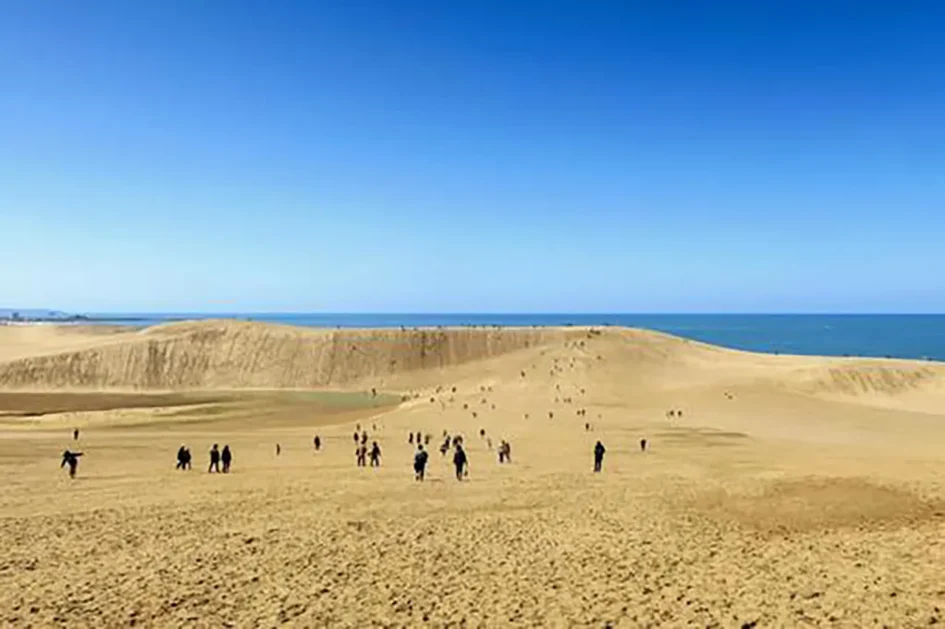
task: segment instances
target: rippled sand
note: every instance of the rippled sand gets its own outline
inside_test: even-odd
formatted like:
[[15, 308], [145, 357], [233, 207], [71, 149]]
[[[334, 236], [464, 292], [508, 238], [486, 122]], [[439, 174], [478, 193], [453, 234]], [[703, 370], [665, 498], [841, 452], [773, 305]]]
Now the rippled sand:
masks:
[[[940, 367], [928, 364], [765, 357], [724, 351], [646, 333], [564, 330], [470, 350], [467, 357], [447, 340], [441, 364], [374, 376], [381, 395], [396, 395], [397, 407], [220, 388], [142, 399], [98, 393], [73, 398], [47, 397], [0, 396], [0, 624], [15, 626], [417, 626], [783, 626], [924, 626], [945, 621], [945, 420]], [[444, 430], [464, 434], [470, 457], [469, 479], [459, 483], [437, 448]], [[352, 433], [359, 423], [385, 453], [380, 469], [356, 469]], [[413, 481], [410, 430], [433, 434], [428, 480]], [[207, 452], [211, 443], [230, 444], [236, 458], [231, 475], [206, 474]], [[21, 340], [7, 361], [28, 361], [44, 395], [53, 390]], [[57, 467], [64, 447], [84, 450], [75, 481]], [[511, 440], [513, 463], [499, 466], [480, 429], [494, 441]], [[193, 471], [174, 471], [175, 451], [184, 443], [196, 454]], [[86, 338], [54, 347], [37, 342], [44, 355], [88, 350]], [[608, 447], [602, 475], [592, 474], [592, 448], [598, 438]], [[363, 392], [371, 387], [352, 370], [348, 389]], [[102, 349], [108, 355], [135, 356], [135, 350]], [[314, 434], [323, 437], [322, 452], [313, 452]], [[74, 425], [82, 428], [78, 445], [71, 440]]]

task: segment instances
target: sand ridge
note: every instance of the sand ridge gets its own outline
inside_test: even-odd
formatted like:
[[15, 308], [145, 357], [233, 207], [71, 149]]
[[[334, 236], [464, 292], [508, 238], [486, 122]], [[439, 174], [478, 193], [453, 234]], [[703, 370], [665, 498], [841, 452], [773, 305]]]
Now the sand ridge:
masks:
[[[16, 626], [588, 626], [921, 626], [944, 622], [945, 508], [945, 419], [941, 364], [919, 362], [760, 355], [723, 349], [652, 332], [611, 328], [387, 330], [313, 330], [214, 320], [103, 334], [96, 343], [82, 330], [3, 331], [18, 349], [0, 363], [7, 408], [31, 405], [31, 416], [0, 415], [0, 464], [6, 484], [0, 502], [0, 594], [0, 622]], [[464, 434], [470, 459], [470, 478], [459, 484], [436, 448], [444, 432]], [[384, 450], [380, 469], [355, 469], [352, 433], [358, 423]], [[408, 432], [430, 433], [433, 449], [427, 482], [413, 482]], [[388, 407], [355, 406], [329, 412], [317, 395], [373, 397], [371, 389], [394, 398]], [[212, 443], [229, 444], [235, 453], [234, 473], [224, 477], [205, 473], [206, 451]], [[64, 446], [86, 450], [74, 482], [56, 468]], [[183, 442], [195, 452], [194, 471], [174, 472], [173, 455]], [[171, 406], [114, 408], [125, 390]], [[591, 473], [591, 450], [598, 439], [608, 446], [602, 475]], [[494, 448], [502, 438], [512, 443], [512, 464], [498, 465]], [[70, 426], [81, 418], [82, 437], [74, 444]], [[73, 396], [74, 415], [62, 407], [64, 390]], [[313, 452], [313, 434], [323, 438], [322, 451]]]

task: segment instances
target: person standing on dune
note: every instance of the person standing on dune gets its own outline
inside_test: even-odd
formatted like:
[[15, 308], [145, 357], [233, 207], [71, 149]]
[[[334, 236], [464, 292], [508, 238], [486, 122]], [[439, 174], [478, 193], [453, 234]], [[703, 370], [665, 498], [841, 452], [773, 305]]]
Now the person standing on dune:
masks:
[[79, 437], [79, 429], [77, 428], [75, 428], [73, 432], [73, 437], [74, 441], [77, 441]]
[[232, 455], [228, 445], [225, 445], [223, 449], [221, 458], [222, 460], [223, 467], [222, 469], [223, 473], [229, 473], [230, 468], [232, 460]]
[[424, 449], [423, 445], [420, 444], [414, 458], [414, 462], [415, 480], [423, 482], [425, 475], [425, 469], [428, 459], [428, 454]]
[[210, 464], [208, 469], [208, 473], [215, 472], [220, 473], [220, 454], [217, 443], [213, 445], [210, 451]]
[[316, 452], [320, 450], [321, 442], [320, 438], [317, 434], [314, 438], [313, 442], [314, 444], [314, 448]]
[[464, 476], [468, 476], [468, 461], [467, 456], [461, 444], [456, 444], [453, 460], [456, 472], [457, 480], [462, 481]]
[[380, 448], [375, 440], [372, 444], [370, 455], [370, 463], [371, 467], [376, 467], [380, 466], [381, 452]]
[[597, 441], [594, 450], [594, 472], [597, 473], [601, 472], [603, 459], [606, 450], [601, 441]]

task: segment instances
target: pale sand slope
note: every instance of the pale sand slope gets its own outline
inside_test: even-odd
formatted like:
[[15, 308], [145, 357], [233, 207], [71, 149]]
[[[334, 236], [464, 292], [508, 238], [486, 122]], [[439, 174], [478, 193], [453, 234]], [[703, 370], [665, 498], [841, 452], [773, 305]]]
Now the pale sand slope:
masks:
[[[731, 351], [648, 332], [617, 329], [324, 331], [211, 321], [92, 336], [85, 328], [0, 329], [0, 383], [9, 390], [227, 390], [257, 388], [328, 388], [389, 391], [408, 396], [399, 407], [327, 416], [300, 408], [290, 420], [281, 415], [211, 415], [212, 407], [194, 406], [191, 421], [164, 421], [166, 409], [128, 409], [0, 420], [0, 622], [15, 626], [278, 626], [445, 626], [743, 626], [924, 626], [945, 620], [945, 366], [932, 363], [766, 356]], [[444, 430], [465, 434], [472, 466], [468, 483], [454, 480], [447, 461], [434, 451], [426, 484], [413, 482], [408, 429], [432, 433], [434, 450]], [[384, 450], [384, 465], [376, 470], [354, 468], [352, 422], [369, 428]], [[80, 476], [74, 482], [56, 468], [73, 422], [82, 424]], [[229, 442], [236, 456], [234, 474], [214, 477], [203, 472], [208, 445]], [[499, 467], [478, 429], [513, 443], [513, 464]], [[193, 472], [174, 472], [174, 451], [185, 442], [197, 455]], [[591, 474], [591, 449], [598, 438], [608, 447], [603, 475]], [[317, 430], [326, 444], [314, 455], [310, 441]], [[664, 417], [670, 407], [684, 411], [680, 420]], [[649, 438], [651, 451], [639, 453], [639, 438]]]

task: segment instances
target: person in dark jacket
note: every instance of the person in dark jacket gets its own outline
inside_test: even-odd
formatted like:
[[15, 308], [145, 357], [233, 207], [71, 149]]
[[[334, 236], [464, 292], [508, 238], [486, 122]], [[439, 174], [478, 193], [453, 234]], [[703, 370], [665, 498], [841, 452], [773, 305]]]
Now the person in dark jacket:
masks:
[[179, 449], [177, 453], [177, 461], [176, 470], [182, 470], [186, 469], [186, 465], [187, 453], [186, 447], [182, 445]]
[[229, 473], [232, 460], [232, 455], [228, 445], [225, 445], [222, 452], [221, 458], [223, 466], [223, 473]]
[[464, 476], [468, 476], [468, 461], [467, 456], [461, 444], [457, 444], [455, 447], [455, 451], [453, 459], [454, 467], [455, 467], [457, 480], [463, 480]]
[[319, 451], [321, 446], [321, 441], [320, 436], [316, 435], [313, 440], [314, 446], [315, 451]]
[[378, 445], [376, 441], [373, 441], [370, 453], [370, 464], [372, 467], [376, 467], [380, 466], [381, 450]]
[[66, 450], [63, 454], [61, 465], [61, 468], [68, 464], [69, 468], [69, 474], [70, 478], [74, 478], [76, 474], [78, 462], [78, 457], [84, 456], [82, 452], [73, 452]]
[[603, 459], [606, 450], [601, 441], [597, 441], [594, 450], [594, 473], [601, 472]]
[[415, 479], [418, 481], [423, 481], [425, 477], [425, 470], [428, 459], [428, 454], [424, 449], [423, 445], [420, 444], [414, 458], [414, 463]]
[[208, 469], [208, 473], [213, 472], [220, 473], [220, 452], [217, 444], [213, 444], [213, 445], [210, 451], [210, 464]]

